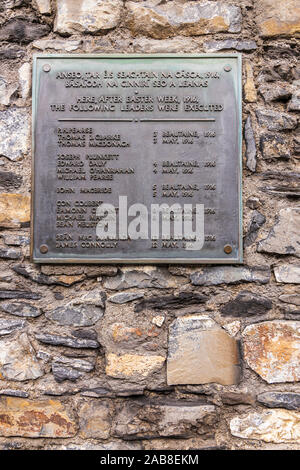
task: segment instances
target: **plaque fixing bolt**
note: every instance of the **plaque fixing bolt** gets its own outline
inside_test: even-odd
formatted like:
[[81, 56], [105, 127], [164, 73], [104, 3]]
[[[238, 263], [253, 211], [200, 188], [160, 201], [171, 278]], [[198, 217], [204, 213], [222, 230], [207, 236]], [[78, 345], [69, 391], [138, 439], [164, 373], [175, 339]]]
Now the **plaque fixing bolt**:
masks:
[[228, 72], [231, 71], [232, 67], [230, 65], [226, 65], [225, 67], [224, 65], [224, 71]]
[[230, 254], [232, 251], [232, 246], [228, 244], [229, 245], [225, 245], [224, 247], [224, 251], [226, 254]]
[[48, 251], [48, 246], [44, 244], [40, 246], [40, 251], [42, 254], [46, 254]]
[[51, 70], [51, 66], [49, 64], [45, 64], [44, 66], [43, 64], [43, 71], [45, 72], [49, 72]]

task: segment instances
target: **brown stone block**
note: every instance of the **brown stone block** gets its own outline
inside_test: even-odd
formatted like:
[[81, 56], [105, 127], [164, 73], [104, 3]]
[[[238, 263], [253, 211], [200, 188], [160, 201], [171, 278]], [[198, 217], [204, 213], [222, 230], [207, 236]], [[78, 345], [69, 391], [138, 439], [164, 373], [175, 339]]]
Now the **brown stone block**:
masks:
[[81, 407], [79, 411], [79, 415], [80, 433], [83, 438], [95, 438], [106, 439], [109, 437], [111, 424], [110, 408], [107, 402], [94, 400], [94, 401], [84, 403]]

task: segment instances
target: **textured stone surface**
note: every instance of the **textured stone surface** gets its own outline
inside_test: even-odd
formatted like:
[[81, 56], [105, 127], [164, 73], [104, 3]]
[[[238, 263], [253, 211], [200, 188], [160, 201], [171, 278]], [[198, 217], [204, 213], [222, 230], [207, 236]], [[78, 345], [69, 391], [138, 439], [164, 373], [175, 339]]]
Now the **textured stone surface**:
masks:
[[219, 267], [210, 267], [204, 268], [190, 275], [191, 281], [193, 285], [205, 285], [203, 286], [226, 284], [236, 284], [240, 282], [256, 282], [260, 284], [268, 283], [270, 279], [270, 269], [267, 267], [249, 267], [245, 266], [241, 267], [227, 266], [223, 266]]
[[9, 191], [13, 189], [19, 189], [22, 184], [22, 177], [15, 174], [16, 173], [5, 171], [0, 171], [0, 189], [2, 190]]
[[81, 395], [85, 397], [102, 398], [130, 397], [136, 396], [140, 396], [144, 394], [145, 386], [142, 384], [137, 384], [128, 382], [125, 384], [120, 381], [115, 381], [114, 379], [110, 379], [109, 383], [101, 381], [98, 382], [94, 380], [91, 380], [88, 387], [84, 387], [81, 392]]
[[0, 11], [4, 10], [5, 9], [13, 9], [20, 6], [24, 3], [24, 0], [2, 0], [2, 3], [0, 7]]
[[293, 151], [295, 155], [299, 155], [300, 153], [300, 137], [298, 137], [296, 136], [293, 141]]
[[[200, 435], [204, 437], [211, 437], [217, 418], [215, 407], [211, 405], [204, 405], [196, 402], [182, 401], [170, 401], [158, 402], [142, 399], [139, 399], [125, 404], [117, 416], [117, 423], [114, 430], [115, 434], [126, 439], [130, 439], [173, 436], [182, 437], [189, 437], [194, 434]], [[151, 415], [151, 420], [148, 419]]]
[[193, 52], [197, 52], [199, 46], [193, 39], [185, 37], [176, 37], [168, 39], [160, 40], [143, 37], [139, 37], [133, 40], [133, 47], [135, 52], [148, 53], [172, 53]]
[[112, 377], [122, 379], [137, 379], [141, 380], [151, 375], [161, 369], [165, 361], [165, 357], [154, 355], [144, 356], [146, 355], [128, 354], [119, 355], [112, 353], [108, 353], [106, 356], [106, 374]]
[[13, 18], [3, 25], [0, 29], [0, 41], [8, 41], [15, 42], [21, 44], [26, 44], [32, 41], [47, 35], [50, 30], [49, 26], [45, 24], [34, 23], [20, 18]]
[[94, 362], [89, 361], [84, 359], [73, 358], [61, 357], [56, 357], [52, 363], [52, 370], [54, 377], [57, 382], [62, 382], [66, 380], [75, 381], [79, 378], [83, 376], [87, 372], [91, 372], [94, 368]]
[[82, 43], [82, 40], [78, 40], [54, 39], [39, 39], [41, 40], [34, 41], [33, 46], [35, 48], [43, 51], [49, 49], [49, 50], [62, 51], [70, 52], [74, 51], [78, 49]]
[[110, 436], [111, 420], [111, 414], [110, 407], [108, 402], [102, 401], [93, 400], [93, 401], [84, 403], [80, 408], [79, 413], [79, 419], [80, 435], [84, 438], [106, 439]]
[[42, 285], [59, 285], [68, 287], [81, 281], [85, 279], [85, 275], [68, 275], [64, 274], [56, 276], [48, 276], [41, 273], [40, 268], [30, 263], [31, 264], [20, 264], [13, 266], [13, 270], [17, 273], [26, 278], [30, 279], [30, 280]]
[[253, 71], [251, 63], [248, 61], [246, 61], [245, 66], [246, 76], [246, 80], [244, 84], [244, 89], [245, 101], [249, 103], [253, 103], [257, 101], [257, 94], [254, 79]]
[[266, 127], [270, 131], [278, 131], [291, 130], [297, 128], [297, 118], [286, 113], [274, 111], [270, 109], [257, 109], [256, 114], [259, 125]]
[[143, 297], [144, 295], [145, 294], [134, 292], [123, 292], [125, 293], [121, 293], [115, 294], [109, 297], [108, 300], [109, 301], [113, 303], [120, 304], [122, 304], [136, 300]]
[[152, 318], [152, 323], [160, 328], [163, 324], [165, 320], [165, 317], [162, 315], [158, 315]]
[[258, 211], [254, 210], [252, 214], [250, 222], [248, 227], [247, 232], [244, 238], [244, 245], [245, 247], [249, 246], [253, 244], [257, 238], [259, 230], [264, 224], [266, 220], [265, 216]]
[[[276, 178], [275, 176], [269, 178], [276, 180], [273, 184], [267, 183], [264, 186], [260, 187], [260, 190], [269, 194], [274, 195], [279, 197], [294, 198], [300, 198], [300, 172], [299, 176], [285, 173], [282, 173], [280, 177]], [[268, 177], [263, 176], [263, 179], [268, 179]]]
[[262, 155], [264, 159], [287, 159], [291, 158], [291, 154], [286, 141], [283, 136], [279, 135], [267, 134], [263, 134], [260, 139], [260, 150]]
[[[279, 222], [281, 211], [297, 210], [300, 196], [300, 152], [299, 121], [300, 57], [298, 0], [247, 0], [240, 2], [236, 0], [101, 0], [0, 0], [0, 281], [0, 358], [0, 397], [29, 398], [40, 404], [37, 413], [20, 417], [16, 411], [12, 412], [17, 428], [8, 436], [0, 436], [0, 450], [154, 450], [299, 449], [300, 438], [290, 439], [300, 421], [288, 415], [264, 419], [264, 412], [299, 412], [299, 379], [298, 332], [293, 325], [300, 323], [299, 221], [294, 219], [292, 234], [286, 216]], [[32, 144], [30, 139], [31, 117], [31, 76], [34, 53], [89, 54], [164, 54], [242, 53], [243, 79], [243, 230], [244, 264], [204, 265], [163, 265], [33, 264], [30, 259], [30, 209]], [[187, 380], [208, 371], [210, 380], [225, 379], [219, 371], [231, 346], [242, 351], [235, 368], [242, 371], [238, 384], [224, 385], [217, 382], [168, 385], [166, 357], [172, 355], [174, 325], [184, 320], [188, 318], [210, 317], [211, 329], [185, 328], [181, 336], [183, 360], [177, 364]], [[157, 147], [156, 151], [174, 150], [172, 158], [183, 159], [207, 146], [207, 158], [213, 158], [214, 139], [203, 139], [201, 128], [211, 130], [211, 124], [202, 122], [198, 141], [193, 145]], [[105, 89], [72, 87], [75, 102], [81, 97], [101, 95], [139, 96], [151, 93], [146, 84], [143, 88], [134, 86]], [[241, 419], [255, 411], [256, 417], [247, 428], [248, 438], [232, 436], [228, 422], [236, 416]], [[181, 80], [183, 94], [205, 100], [207, 88]], [[65, 423], [59, 414], [47, 410], [61, 396], [62, 406], [74, 413]], [[67, 432], [58, 440], [47, 434], [53, 423]], [[212, 204], [214, 196], [207, 194], [206, 206], [216, 209], [213, 219], [219, 220], [220, 207]], [[202, 169], [191, 175], [191, 184], [201, 180]], [[110, 148], [98, 148], [98, 154], [120, 153]], [[173, 131], [178, 124], [166, 122], [163, 131]], [[269, 443], [256, 435], [266, 432], [274, 441]], [[61, 153], [82, 153], [76, 148], [64, 148]], [[35, 436], [27, 437], [28, 425], [35, 426]], [[207, 348], [203, 354], [195, 355], [199, 343]], [[164, 96], [167, 88], [156, 86], [157, 94]], [[232, 77], [220, 68], [220, 80]], [[80, 185], [73, 184], [77, 194], [74, 200], [80, 199]], [[230, 180], [217, 182], [217, 192]], [[207, 63], [206, 73], [214, 72], [214, 65]], [[88, 113], [78, 112], [78, 118], [86, 119]], [[112, 186], [103, 180], [94, 186]], [[12, 420], [0, 411], [0, 420]], [[123, 71], [135, 71], [134, 63]], [[266, 251], [260, 251], [260, 244], [268, 245]], [[107, 125], [114, 133], [121, 129]], [[138, 78], [126, 77], [127, 84]], [[56, 154], [48, 155], [55, 164]], [[68, 434], [68, 421], [74, 429]], [[188, 71], [183, 61], [181, 71]], [[215, 101], [227, 99], [216, 95]]]
[[246, 200], [246, 206], [250, 208], [252, 210], [258, 209], [260, 206], [260, 202], [259, 198], [255, 197], [256, 196], [252, 196]]
[[13, 84], [9, 84], [5, 78], [1, 76], [0, 77], [0, 105], [4, 106], [8, 106], [13, 100], [14, 97], [16, 97], [16, 93], [18, 88], [18, 85], [14, 83]]
[[297, 91], [293, 92], [291, 99], [288, 104], [288, 111], [300, 112], [300, 80], [298, 80], [297, 83]]
[[243, 332], [244, 355], [246, 361], [251, 368], [265, 380], [269, 383], [287, 382], [300, 381], [300, 322], [294, 321], [283, 321], [277, 320], [249, 325]]
[[76, 33], [91, 33], [96, 34], [116, 27], [120, 21], [121, 15], [122, 1], [120, 0], [65, 0], [60, 0], [57, 4], [57, 11], [54, 28], [57, 33], [70, 35]]
[[28, 236], [20, 234], [14, 233], [4, 233], [2, 236], [3, 239], [5, 244], [11, 246], [28, 246], [30, 243], [30, 239]]
[[235, 436], [246, 439], [255, 439], [262, 440], [266, 442], [279, 443], [298, 442], [300, 438], [300, 423], [299, 425], [300, 414], [294, 411], [280, 410], [269, 410], [264, 412], [256, 412], [233, 418], [230, 422], [230, 427], [231, 433]]
[[74, 382], [78, 379], [84, 374], [74, 368], [65, 366], [59, 363], [53, 362], [52, 365], [51, 369], [54, 377], [57, 382], [59, 383], [63, 382], [67, 380]]
[[297, 0], [288, 0], [284, 2], [277, 0], [260, 0], [258, 7], [258, 15], [256, 20], [259, 30], [260, 35], [267, 38], [278, 37], [276, 36], [289, 37], [295, 35], [300, 35], [300, 8]]
[[8, 335], [16, 330], [22, 329], [26, 326], [26, 322], [22, 320], [14, 320], [0, 319], [0, 336]]
[[1, 127], [0, 132], [0, 155], [4, 156], [10, 160], [15, 161], [22, 159], [24, 155], [28, 152], [28, 147], [30, 134], [30, 127], [28, 114], [25, 109], [12, 108], [0, 112]]
[[49, 446], [45, 447], [45, 450], [52, 450], [87, 451], [120, 451], [129, 450], [127, 451], [143, 450], [142, 443], [138, 441], [134, 442], [126, 442], [118, 440], [117, 441], [101, 442], [94, 444], [87, 442], [80, 444], [72, 444], [56, 446]]
[[283, 254], [291, 254], [300, 257], [300, 241], [299, 237], [300, 225], [300, 208], [286, 208], [280, 210], [274, 225], [271, 229], [266, 239], [259, 242], [257, 250], [261, 252]]
[[24, 317], [34, 318], [40, 316], [42, 313], [41, 309], [38, 308], [33, 305], [30, 304], [25, 302], [4, 302], [0, 304], [0, 310], [4, 311], [6, 313], [17, 316]]
[[95, 306], [89, 305], [79, 305], [81, 306], [59, 307], [51, 311], [45, 312], [45, 316], [50, 320], [54, 321], [60, 325], [83, 326], [90, 326], [95, 324], [103, 315], [103, 309]]
[[244, 404], [255, 405], [255, 395], [249, 392], [234, 392], [226, 391], [221, 394], [221, 396], [222, 402], [227, 405], [235, 406], [236, 405]]
[[150, 1], [144, 2], [136, 2], [130, 1], [126, 3], [127, 11], [128, 9], [127, 24], [134, 34], [141, 34], [155, 38], [166, 38], [179, 34], [185, 36], [191, 36], [221, 32], [227, 32], [236, 33], [240, 31], [241, 27], [241, 15], [240, 8], [223, 2], [191, 2], [182, 3], [180, 2], [155, 5]]
[[31, 65], [27, 62], [26, 61], [19, 69], [18, 73], [19, 77], [19, 81], [21, 92], [21, 97], [25, 100], [30, 96], [31, 88]]
[[292, 410], [300, 410], [300, 393], [284, 392], [275, 391], [273, 392], [266, 392], [262, 393], [257, 396], [257, 401], [265, 406], [272, 408], [282, 408]]
[[35, 357], [34, 350], [26, 333], [21, 333], [21, 334], [1, 340], [0, 345], [0, 375], [5, 379], [18, 381], [33, 380], [42, 376], [44, 372], [40, 364]]
[[112, 265], [111, 266], [107, 265], [92, 266], [74, 265], [41, 265], [41, 271], [42, 273], [49, 276], [53, 275], [57, 276], [62, 275], [68, 276], [77, 275], [83, 275], [89, 278], [96, 278], [103, 275], [108, 276], [113, 276], [117, 274], [118, 268]]
[[[9, 284], [12, 280], [12, 276], [11, 273], [7, 270], [5, 270], [0, 273], [0, 281], [2, 285], [2, 288], [5, 285], [5, 287], [9, 287], [11, 285]], [[4, 291], [0, 291], [0, 297], [3, 292]], [[4, 284], [6, 283], [6, 285]]]
[[204, 43], [204, 48], [205, 52], [215, 52], [223, 50], [229, 50], [233, 49], [239, 51], [243, 51], [248, 52], [257, 49], [257, 43], [253, 40], [248, 40], [228, 39], [223, 40], [215, 40], [208, 41]]
[[282, 265], [274, 267], [274, 271], [275, 277], [277, 282], [284, 283], [300, 284], [300, 265], [284, 264], [286, 265]]
[[237, 334], [240, 330], [241, 326], [241, 322], [237, 320], [234, 321], [229, 323], [224, 324], [223, 327], [230, 335], [231, 336], [236, 336]]
[[51, 1], [49, 0], [33, 0], [33, 2], [36, 6], [38, 10], [41, 14], [47, 15], [51, 14]]
[[212, 320], [208, 317], [197, 315], [192, 315], [176, 319], [170, 326], [168, 350], [167, 373], [167, 378], [168, 384], [201, 384], [214, 382], [226, 385], [238, 383], [240, 374], [238, 346], [235, 340], [230, 336]]
[[56, 346], [64, 346], [78, 349], [85, 348], [89, 348], [96, 349], [99, 347], [99, 343], [95, 339], [85, 338], [66, 336], [62, 336], [54, 334], [47, 333], [43, 334], [41, 333], [36, 335], [36, 339], [42, 343], [51, 345]]
[[4, 389], [0, 390], [0, 395], [10, 396], [15, 397], [28, 398], [29, 394], [26, 392], [20, 390], [12, 389]]
[[234, 316], [244, 316], [261, 315], [266, 313], [272, 308], [272, 304], [271, 300], [266, 297], [253, 293], [249, 291], [241, 291], [237, 296], [237, 297], [227, 303], [221, 308], [221, 312], [223, 315]]
[[114, 353], [120, 355], [127, 353], [131, 355], [143, 356], [147, 357], [153, 355], [165, 356], [164, 346], [162, 349], [161, 341], [166, 339], [166, 331], [160, 329], [153, 325], [152, 321], [152, 316], [143, 312], [139, 314], [135, 313], [131, 305], [115, 305], [107, 303], [106, 312], [103, 318], [100, 322], [99, 335], [99, 340], [101, 344], [105, 349], [107, 353]]
[[8, 90], [7, 82], [4, 77], [0, 77], [0, 104], [6, 106], [10, 103], [10, 99], [13, 92], [11, 91], [13, 90]]
[[106, 294], [105, 292], [101, 290], [96, 288], [96, 289], [91, 290], [84, 293], [82, 290], [81, 296], [74, 299], [70, 302], [70, 305], [76, 306], [77, 305], [86, 305], [97, 307], [104, 309], [105, 307]]
[[29, 400], [12, 397], [8, 398], [0, 397], [0, 435], [8, 437], [10, 436], [54, 438], [60, 438], [71, 437], [75, 435], [77, 430], [76, 424], [74, 418], [70, 412], [66, 410], [63, 404], [56, 400]]
[[180, 438], [163, 439], [159, 438], [144, 441], [144, 448], [146, 451], [150, 450], [154, 451], [158, 450], [161, 451], [165, 451], [167, 445], [170, 451], [175, 451], [179, 449], [186, 451], [194, 450], [199, 451], [221, 450], [221, 449], [225, 450], [225, 447], [216, 445], [217, 443], [214, 438], [204, 438], [195, 436], [188, 439]]
[[259, 88], [259, 92], [263, 97], [266, 102], [277, 101], [287, 101], [291, 96], [291, 89], [284, 84], [268, 85], [270, 84], [262, 84]]
[[269, 194], [274, 195], [290, 198], [300, 198], [300, 173], [294, 172], [272, 171], [268, 171], [262, 174], [262, 178], [265, 186], [260, 187], [260, 190]]
[[188, 306], [193, 305], [197, 305], [205, 303], [208, 299], [208, 296], [192, 292], [180, 292], [176, 295], [164, 296], [157, 296], [148, 298], [138, 302], [135, 306], [135, 311], [138, 312], [142, 311], [145, 309], [161, 310], [168, 309], [181, 309]]
[[0, 258], [5, 259], [11, 260], [15, 260], [19, 259], [22, 255], [22, 253], [20, 250], [16, 250], [12, 248], [4, 248], [0, 247]]
[[244, 129], [244, 133], [246, 144], [246, 163], [247, 167], [250, 171], [255, 172], [256, 168], [257, 161], [256, 158], [257, 151], [256, 150], [256, 145], [251, 120], [251, 116], [249, 115], [246, 120], [245, 126]]
[[299, 318], [300, 312], [300, 308], [292, 305], [285, 305], [280, 308], [280, 311], [284, 314], [284, 318], [287, 319], [294, 320], [298, 320]]
[[300, 306], [300, 294], [284, 294], [280, 296], [279, 295], [279, 300], [281, 300], [283, 302]]
[[35, 292], [16, 290], [0, 290], [0, 300], [7, 299], [23, 299], [34, 300], [38, 300], [41, 298], [41, 294]]
[[180, 280], [174, 278], [170, 275], [166, 269], [160, 268], [154, 268], [150, 266], [149, 267], [139, 268], [131, 269], [133, 268], [122, 268], [122, 272], [113, 278], [109, 278], [105, 280], [104, 285], [107, 289], [116, 290], [122, 290], [135, 287], [140, 288], [157, 288], [159, 289], [175, 287], [180, 284]]

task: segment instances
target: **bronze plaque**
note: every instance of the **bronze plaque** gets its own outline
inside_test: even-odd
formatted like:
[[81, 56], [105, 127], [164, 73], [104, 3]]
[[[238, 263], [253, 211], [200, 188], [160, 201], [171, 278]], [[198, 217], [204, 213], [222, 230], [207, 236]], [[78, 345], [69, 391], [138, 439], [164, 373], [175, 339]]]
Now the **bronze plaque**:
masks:
[[239, 54], [215, 55], [167, 55], [39, 55], [34, 57], [33, 84], [33, 139], [32, 260], [39, 263], [242, 263], [241, 215], [241, 58]]

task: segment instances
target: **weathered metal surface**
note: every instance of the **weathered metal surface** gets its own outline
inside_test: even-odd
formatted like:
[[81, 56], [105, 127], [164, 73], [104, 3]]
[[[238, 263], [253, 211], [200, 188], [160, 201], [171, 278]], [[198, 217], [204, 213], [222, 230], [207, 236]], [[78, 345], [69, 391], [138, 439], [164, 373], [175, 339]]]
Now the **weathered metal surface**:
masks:
[[[239, 54], [229, 55], [147, 55], [94, 56], [86, 55], [40, 55], [35, 57], [33, 76], [33, 146], [34, 150], [32, 216], [32, 260], [41, 263], [87, 262], [182, 263], [236, 263], [242, 261], [241, 226], [241, 59]], [[204, 204], [204, 244], [201, 250], [186, 250], [186, 240], [165, 240], [151, 236], [151, 220], [149, 215], [149, 238], [135, 240], [128, 236], [118, 236], [113, 240], [101, 240], [96, 238], [96, 227], [99, 219], [96, 215], [97, 207], [103, 202], [119, 207], [119, 196], [127, 196], [128, 209], [134, 203], [144, 204], [151, 213], [151, 204], [193, 204]], [[128, 222], [135, 218], [129, 215]]]

